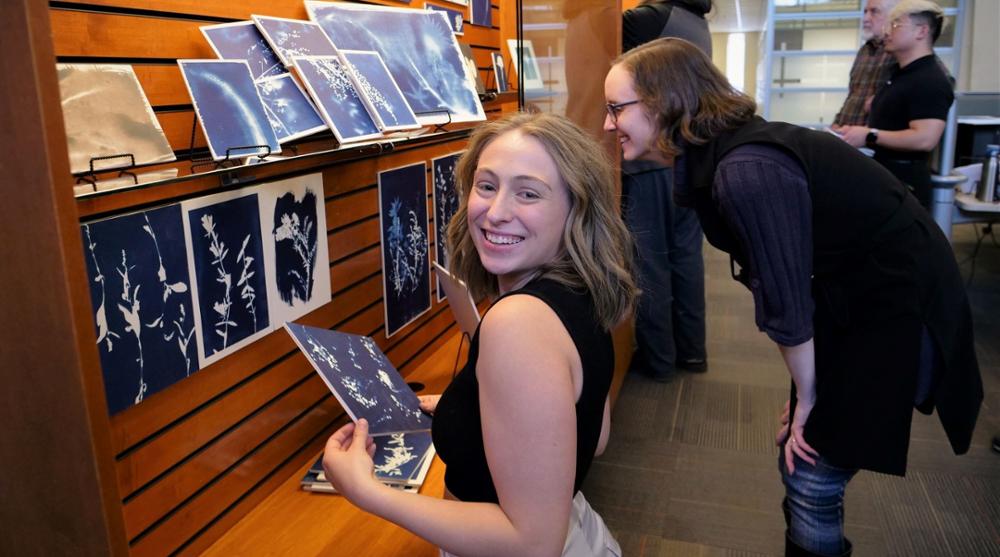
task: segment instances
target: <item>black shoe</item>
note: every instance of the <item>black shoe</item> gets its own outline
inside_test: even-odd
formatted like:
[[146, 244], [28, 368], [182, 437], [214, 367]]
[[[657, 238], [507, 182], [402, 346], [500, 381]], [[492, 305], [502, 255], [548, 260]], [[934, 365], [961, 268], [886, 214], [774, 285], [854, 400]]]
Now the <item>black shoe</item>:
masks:
[[708, 368], [706, 359], [698, 359], [694, 358], [690, 359], [678, 360], [675, 365], [675, 368], [694, 373], [706, 373]]
[[993, 437], [992, 444], [992, 450], [995, 452], [1000, 453], [1000, 435], [998, 435]]
[[[814, 553], [796, 544], [790, 537], [786, 530], [785, 549], [785, 557], [824, 557], [819, 554]], [[844, 538], [844, 551], [841, 553], [830, 557], [851, 557], [853, 548], [851, 542], [846, 538]]]

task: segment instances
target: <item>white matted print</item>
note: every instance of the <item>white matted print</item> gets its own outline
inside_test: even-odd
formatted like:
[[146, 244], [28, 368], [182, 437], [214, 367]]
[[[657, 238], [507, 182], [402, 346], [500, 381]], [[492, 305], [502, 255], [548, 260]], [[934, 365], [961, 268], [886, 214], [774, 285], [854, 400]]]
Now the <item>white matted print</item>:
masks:
[[446, 17], [453, 31], [456, 36], [464, 36], [464, 11], [447, 8], [428, 3], [425, 2], [425, 9], [429, 11], [434, 11], [443, 13]]
[[468, 6], [469, 4], [469, 0], [442, 0], [442, 1], [460, 5], [464, 6]]
[[341, 50], [340, 55], [348, 71], [357, 92], [380, 129], [387, 132], [415, 129], [422, 127], [379, 54], [374, 51], [361, 51]]
[[247, 62], [242, 60], [178, 60], [182, 75], [192, 100], [197, 116], [207, 140], [213, 160], [280, 153], [280, 145], [264, 109], [263, 102], [251, 76]]
[[196, 328], [199, 332], [199, 363], [203, 367], [247, 345], [270, 332], [273, 327], [269, 314], [258, 197], [252, 187], [181, 202], [183, 223], [191, 280]]
[[398, 8], [361, 4], [306, 1], [306, 7], [311, 19], [319, 24], [338, 50], [378, 51], [414, 112], [423, 125], [486, 120], [475, 86], [467, 80], [458, 42], [443, 15], [422, 9]]
[[386, 338], [390, 337], [428, 311], [431, 306], [429, 271], [429, 227], [427, 211], [426, 176], [426, 165], [422, 162], [416, 164], [380, 172], [378, 178], [383, 279], [383, 303], [385, 311]]
[[[433, 199], [435, 230], [435, 261], [443, 267], [447, 269], [449, 260], [446, 238], [446, 231], [448, 224], [459, 208], [459, 196], [455, 183], [455, 173], [457, 162], [463, 151], [450, 154], [432, 159], [431, 163], [432, 169]], [[441, 303], [446, 297], [439, 280], [437, 284], [437, 301]]]
[[496, 88], [498, 92], [506, 92], [508, 89], [508, 80], [503, 55], [498, 52], [492, 52], [491, 56], [494, 73], [494, 77]]
[[258, 29], [271, 46], [273, 50], [285, 67], [293, 67], [293, 57], [304, 56], [330, 56], [338, 54], [332, 44], [316, 23], [308, 21], [266, 16], [253, 15], [252, 18]]
[[287, 322], [284, 327], [341, 404], [353, 421], [363, 418], [369, 422], [369, 434], [375, 436], [404, 432], [430, 430], [431, 418], [420, 410], [418, 398], [371, 338]]
[[260, 185], [256, 189], [259, 201], [267, 291], [271, 320], [276, 327], [302, 316], [331, 301], [331, 287], [322, 175], [317, 173]]
[[[535, 54], [532, 41], [523, 39], [521, 52], [519, 52], [517, 39], [508, 39], [508, 45], [511, 55], [511, 59], [514, 70], [518, 72], [523, 82], [525, 90], [534, 89], [543, 89], [544, 85], [541, 74]], [[520, 61], [523, 56], [524, 66], [525, 67], [521, 68]]]
[[324, 120], [334, 133], [339, 143], [345, 143], [382, 137], [382, 134], [358, 93], [343, 62], [336, 56], [312, 57], [294, 57], [294, 63], [307, 89], [317, 105]]
[[[72, 174], [89, 171], [91, 158], [128, 154], [133, 155], [135, 165], [176, 160], [176, 158], [131, 66], [122, 64], [56, 64]], [[94, 170], [128, 166], [132, 165], [133, 161], [126, 156], [94, 162]]]
[[266, 115], [280, 143], [294, 140], [328, 129], [326, 125], [312, 101], [290, 73], [257, 80], [256, 86], [262, 100]]
[[254, 80], [285, 73], [285, 70], [271, 47], [252, 21], [241, 21], [229, 23], [200, 27], [201, 31], [218, 58], [226, 60], [247, 60]]

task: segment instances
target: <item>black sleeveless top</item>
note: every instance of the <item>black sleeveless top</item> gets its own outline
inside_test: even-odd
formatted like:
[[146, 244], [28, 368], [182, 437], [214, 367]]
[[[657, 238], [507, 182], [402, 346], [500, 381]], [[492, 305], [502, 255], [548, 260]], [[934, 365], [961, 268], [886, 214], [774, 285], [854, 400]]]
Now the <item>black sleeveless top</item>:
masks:
[[[556, 313], [573, 341], [581, 359], [583, 383], [580, 396], [576, 404], [577, 432], [577, 449], [574, 494], [579, 490], [593, 459], [600, 435], [605, 401], [609, 391], [614, 370], [614, 357], [611, 335], [601, 327], [596, 318], [592, 299], [585, 290], [576, 290], [549, 279], [535, 279], [522, 288], [504, 295], [527, 294], [540, 299]], [[499, 503], [498, 497], [485, 455], [476, 371], [479, 345], [479, 331], [478, 327], [472, 340], [466, 365], [443, 393], [435, 412], [432, 431], [434, 445], [438, 454], [447, 466], [445, 480], [447, 488], [454, 496], [463, 501]]]

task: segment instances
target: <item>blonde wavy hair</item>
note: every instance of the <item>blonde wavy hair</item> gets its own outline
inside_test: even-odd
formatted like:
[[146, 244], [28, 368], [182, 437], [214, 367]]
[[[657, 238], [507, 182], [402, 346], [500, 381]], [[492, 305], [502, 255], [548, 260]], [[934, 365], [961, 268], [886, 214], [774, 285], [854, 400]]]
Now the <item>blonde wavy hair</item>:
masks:
[[605, 152], [586, 132], [564, 117], [548, 114], [517, 113], [482, 125], [471, 136], [466, 151], [457, 163], [455, 181], [460, 198], [459, 209], [449, 223], [447, 237], [450, 271], [466, 283], [475, 297], [499, 295], [497, 279], [482, 266], [468, 227], [468, 201], [480, 155], [488, 144], [502, 135], [516, 131], [539, 141], [556, 164], [560, 176], [568, 188], [571, 206], [562, 234], [562, 249], [558, 257], [541, 268], [540, 275], [575, 288], [586, 287], [594, 301], [597, 319], [608, 331], [629, 315], [633, 308], [638, 291], [633, 280], [632, 240], [619, 214], [619, 201], [614, 191], [614, 170]]

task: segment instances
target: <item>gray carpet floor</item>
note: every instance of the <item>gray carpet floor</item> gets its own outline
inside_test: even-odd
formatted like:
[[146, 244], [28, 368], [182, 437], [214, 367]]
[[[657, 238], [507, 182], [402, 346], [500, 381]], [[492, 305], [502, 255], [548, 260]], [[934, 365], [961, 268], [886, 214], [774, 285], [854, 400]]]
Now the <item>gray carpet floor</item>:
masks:
[[[595, 461], [582, 491], [608, 524], [628, 556], [750, 556], [783, 554], [783, 522], [780, 507], [783, 492], [776, 466], [777, 450], [773, 443], [780, 411], [788, 395], [789, 378], [775, 345], [754, 326], [752, 299], [749, 292], [730, 278], [728, 257], [705, 244], [709, 371], [704, 374], [683, 373], [669, 384], [659, 384], [631, 373], [626, 379], [613, 416], [612, 433], [607, 452]], [[976, 328], [976, 342], [986, 395], [971, 451], [960, 457], [953, 455], [937, 417], [914, 413], [908, 472], [905, 478], [862, 472], [849, 484], [845, 504], [846, 534], [855, 544], [855, 556], [1000, 556], [1000, 455], [990, 451], [991, 438], [1000, 432], [1000, 246], [988, 235], [972, 260], [978, 234], [972, 224], [954, 227], [954, 249], [969, 287]]]

